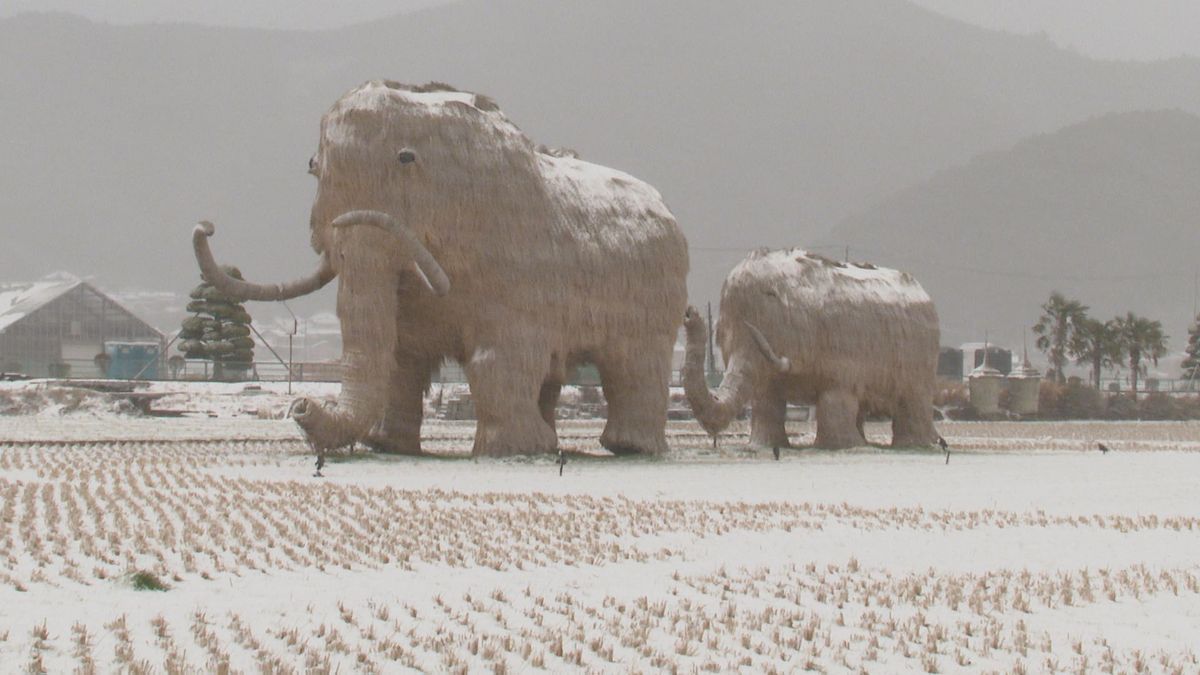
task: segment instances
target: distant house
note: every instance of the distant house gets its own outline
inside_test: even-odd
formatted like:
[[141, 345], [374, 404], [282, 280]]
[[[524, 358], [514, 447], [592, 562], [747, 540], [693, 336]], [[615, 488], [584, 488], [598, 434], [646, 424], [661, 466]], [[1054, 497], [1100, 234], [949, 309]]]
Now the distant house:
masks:
[[[941, 347], [938, 355], [937, 376], [958, 381], [967, 379], [972, 371], [983, 363], [985, 343], [974, 342], [964, 344], [959, 347]], [[988, 365], [1006, 375], [1013, 369], [1013, 355], [1011, 350], [987, 344]]]
[[[57, 273], [39, 281], [22, 283], [0, 283], [0, 371], [24, 373], [36, 377], [156, 377], [165, 345], [165, 336], [88, 283], [69, 274]], [[97, 357], [101, 352], [108, 355], [97, 364]]]
[[942, 346], [939, 351], [936, 373], [938, 377], [959, 381], [963, 380], [963, 351], [957, 348]]

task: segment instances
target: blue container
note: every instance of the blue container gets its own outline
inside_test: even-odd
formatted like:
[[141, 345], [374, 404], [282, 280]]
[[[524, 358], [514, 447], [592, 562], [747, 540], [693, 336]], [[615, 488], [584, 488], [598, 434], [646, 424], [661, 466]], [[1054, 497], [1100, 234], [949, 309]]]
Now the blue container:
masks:
[[113, 342], [105, 342], [105, 352], [110, 358], [106, 377], [114, 379], [157, 379], [160, 356], [160, 344], [156, 342]]

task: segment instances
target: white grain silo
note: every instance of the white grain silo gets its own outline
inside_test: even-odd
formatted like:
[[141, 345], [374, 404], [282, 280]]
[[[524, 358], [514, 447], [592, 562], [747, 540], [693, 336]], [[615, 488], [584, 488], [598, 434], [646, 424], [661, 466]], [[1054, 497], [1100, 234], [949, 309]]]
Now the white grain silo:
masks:
[[1002, 412], [999, 404], [1000, 396], [1005, 384], [1005, 375], [989, 365], [988, 350], [985, 343], [983, 355], [983, 362], [971, 372], [968, 378], [970, 402], [980, 416], [998, 415]]
[[1042, 377], [1040, 371], [1032, 367], [1025, 350], [1021, 365], [1013, 369], [1008, 376], [1009, 410], [1014, 413], [1021, 415], [1037, 415], [1039, 408], [1039, 390]]

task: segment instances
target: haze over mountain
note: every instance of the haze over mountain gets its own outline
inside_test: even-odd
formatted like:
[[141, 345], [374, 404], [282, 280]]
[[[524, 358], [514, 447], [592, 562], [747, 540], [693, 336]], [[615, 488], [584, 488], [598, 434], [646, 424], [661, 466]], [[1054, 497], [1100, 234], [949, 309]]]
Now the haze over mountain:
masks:
[[[692, 244], [692, 301], [716, 300], [722, 278], [746, 250], [762, 245], [809, 245], [841, 219], [975, 155], [1106, 112], [1153, 108], [1200, 111], [1200, 60], [1144, 64], [1100, 62], [1057, 48], [1047, 40], [997, 33], [960, 23], [898, 0], [770, 0], [749, 11], [736, 3], [675, 0], [470, 0], [334, 31], [286, 32], [173, 25], [109, 26], [61, 15], [28, 15], [0, 21], [0, 227], [4, 228], [3, 276], [28, 279], [58, 268], [96, 277], [105, 286], [187, 290], [197, 277], [187, 241], [191, 224], [204, 217], [218, 223], [217, 254], [258, 280], [276, 280], [308, 271], [316, 260], [308, 246], [307, 220], [314, 183], [305, 172], [321, 115], [341, 93], [366, 79], [385, 77], [411, 82], [439, 80], [491, 95], [536, 142], [574, 147], [587, 159], [620, 168], [655, 184], [675, 211]], [[332, 307], [329, 292], [304, 307]]]
[[395, 15], [422, 8], [447, 3], [454, 0], [339, 0], [335, 2], [323, 0], [120, 0], [6, 0], [0, 7], [0, 18], [31, 12], [57, 12], [68, 13], [103, 23], [119, 24], [182, 23], [242, 28], [258, 28], [288, 30], [316, 30], [334, 28]]
[[982, 338], [984, 331], [1008, 346], [1020, 346], [1022, 330], [1034, 325], [1051, 290], [1058, 290], [1089, 305], [1095, 318], [1105, 319], [1129, 311], [1162, 321], [1173, 345], [1182, 346], [1192, 318], [1196, 274], [1200, 269], [1200, 189], [1200, 117], [1179, 111], [1115, 113], [1021, 142], [1009, 150], [985, 154], [885, 200], [861, 214], [846, 219], [828, 237], [851, 245], [851, 258], [862, 256], [910, 271], [919, 278], [935, 300], [943, 320], [943, 343]]
[[[1200, 56], [1200, 4], [1191, 0], [1008, 0], [911, 0], [917, 4], [975, 25], [1023, 34], [1043, 33], [1057, 44], [1096, 58], [1154, 60], [1184, 55]], [[0, 6], [0, 19], [30, 11], [54, 11], [71, 13], [103, 23], [128, 24], [153, 23], [185, 23], [246, 28], [321, 30], [374, 20], [424, 7], [446, 4], [457, 0], [342, 0], [334, 3], [323, 0], [205, 0], [104, 0], [8, 0]]]
[[1058, 44], [1096, 58], [1148, 60], [1200, 55], [1200, 3], [1190, 0], [913, 0], [917, 4], [980, 26], [1024, 34], [1043, 33]]

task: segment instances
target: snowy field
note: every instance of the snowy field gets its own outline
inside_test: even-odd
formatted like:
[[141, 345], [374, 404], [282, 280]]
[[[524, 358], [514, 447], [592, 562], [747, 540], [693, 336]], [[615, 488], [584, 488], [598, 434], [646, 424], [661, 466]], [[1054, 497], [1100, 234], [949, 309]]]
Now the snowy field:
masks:
[[[0, 417], [0, 672], [474, 672], [579, 671], [789, 672], [810, 668], [833, 672], [1197, 672], [1200, 605], [1200, 425], [1185, 423], [940, 423], [954, 450], [948, 465], [941, 454], [864, 449], [845, 453], [744, 451], [745, 428], [724, 437], [716, 450], [695, 424], [671, 423], [672, 456], [660, 459], [573, 456], [561, 478], [551, 458], [471, 461], [472, 423], [428, 422], [424, 437], [437, 458], [333, 458], [320, 479], [294, 425], [216, 401], [189, 417], [143, 420], [92, 412]], [[599, 422], [560, 422], [564, 447], [598, 455]], [[811, 442], [812, 426], [795, 424], [792, 438]], [[136, 580], [164, 583], [166, 590], [136, 590]], [[886, 440], [886, 426], [869, 425], [871, 440]]]

